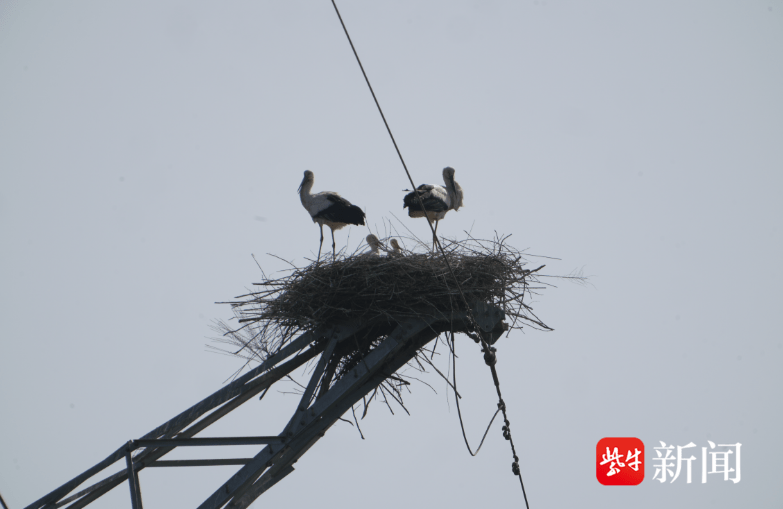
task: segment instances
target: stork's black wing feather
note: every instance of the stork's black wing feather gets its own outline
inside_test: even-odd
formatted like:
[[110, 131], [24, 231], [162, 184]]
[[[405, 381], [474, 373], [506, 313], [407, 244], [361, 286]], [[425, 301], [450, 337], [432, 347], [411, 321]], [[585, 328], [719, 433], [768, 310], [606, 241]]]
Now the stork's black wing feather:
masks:
[[412, 211], [422, 211], [422, 209], [418, 199], [416, 197], [417, 192], [422, 200], [427, 212], [444, 212], [448, 210], [448, 204], [439, 198], [434, 196], [431, 192], [436, 186], [423, 184], [418, 187], [416, 191], [411, 192], [404, 197], [404, 208], [408, 208]]
[[353, 205], [347, 200], [336, 194], [330, 194], [326, 197], [331, 203], [331, 205], [318, 213], [315, 217], [322, 218], [329, 221], [357, 225], [364, 225], [365, 214], [360, 207]]
[[351, 207], [352, 205], [348, 200], [339, 195], [335, 194], [326, 194], [326, 198], [332, 203], [344, 207]]

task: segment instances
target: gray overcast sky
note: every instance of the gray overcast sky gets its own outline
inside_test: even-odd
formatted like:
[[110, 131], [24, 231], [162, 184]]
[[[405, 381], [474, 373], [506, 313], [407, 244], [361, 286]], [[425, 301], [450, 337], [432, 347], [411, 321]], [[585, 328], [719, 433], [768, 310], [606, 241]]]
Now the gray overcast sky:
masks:
[[[516, 333], [499, 341], [499, 369], [531, 507], [780, 507], [783, 502], [780, 437], [783, 342], [777, 317], [783, 283], [780, 191], [783, 156], [783, 3], [779, 0], [697, 1], [343, 2], [338, 4], [416, 182], [439, 183], [441, 168], [452, 165], [465, 192], [465, 207], [441, 223], [443, 235], [507, 233], [516, 247], [559, 258], [546, 267], [554, 275], [584, 269], [594, 286], [560, 285], [543, 293], [533, 307], [555, 331]], [[364, 208], [373, 232], [395, 216], [424, 238], [427, 223], [403, 217], [401, 190], [409, 186], [329, 1], [53, 2], [4, 0], [0, 8], [0, 491], [12, 509], [23, 507], [222, 386], [239, 362], [207, 351], [212, 320], [230, 318], [230, 309], [213, 303], [238, 295], [259, 277], [251, 252], [269, 273], [285, 266], [266, 252], [302, 263], [318, 249], [318, 231], [294, 194], [306, 168], [315, 171], [315, 191], [334, 190]], [[297, 470], [260, 499], [269, 504], [395, 507], [521, 507], [520, 489], [510, 470], [510, 451], [496, 424], [478, 458], [468, 456], [443, 382], [429, 376], [438, 393], [418, 384], [406, 401], [412, 417], [374, 407], [363, 424], [364, 442], [350, 425], [338, 423], [297, 465]], [[742, 442], [742, 482], [654, 482], [653, 449], [659, 442], [705, 445]], [[146, 507], [195, 507], [235, 471], [235, 467], [148, 470], [140, 474]], [[595, 480], [594, 447], [605, 436], [638, 436], [647, 446], [647, 479], [637, 487], [604, 487]], [[496, 403], [491, 378], [473, 342], [462, 338], [459, 368], [469, 437], [476, 443]], [[296, 404], [296, 397], [273, 393], [210, 429], [209, 436], [276, 434]], [[337, 233], [337, 244], [356, 248], [369, 230], [357, 227]], [[95, 507], [130, 507], [125, 484]], [[189, 457], [252, 452], [198, 452]]]

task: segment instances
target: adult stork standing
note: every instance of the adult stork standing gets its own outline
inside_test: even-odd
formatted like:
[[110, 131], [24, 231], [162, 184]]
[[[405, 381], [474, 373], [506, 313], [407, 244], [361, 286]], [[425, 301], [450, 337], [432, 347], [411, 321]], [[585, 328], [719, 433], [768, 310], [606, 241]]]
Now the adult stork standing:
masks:
[[334, 232], [350, 224], [357, 225], [364, 225], [365, 213], [357, 206], [352, 204], [337, 193], [328, 191], [312, 194], [311, 190], [314, 182], [314, 175], [312, 171], [306, 170], [298, 190], [302, 204], [309, 214], [314, 222], [319, 224], [321, 232], [318, 256], [319, 261], [323, 240], [323, 225], [329, 226], [332, 234], [333, 260], [336, 255], [335, 248]]
[[[430, 223], [435, 222], [433, 237], [433, 251], [435, 248], [437, 227], [440, 220], [444, 218], [447, 212], [452, 209], [458, 211], [463, 204], [463, 192], [461, 187], [454, 179], [455, 170], [450, 167], [445, 167], [442, 172], [445, 186], [422, 184], [416, 190], [411, 192], [404, 197], [404, 207], [409, 209], [409, 217], [416, 218], [425, 216]], [[422, 209], [422, 202], [425, 208]]]

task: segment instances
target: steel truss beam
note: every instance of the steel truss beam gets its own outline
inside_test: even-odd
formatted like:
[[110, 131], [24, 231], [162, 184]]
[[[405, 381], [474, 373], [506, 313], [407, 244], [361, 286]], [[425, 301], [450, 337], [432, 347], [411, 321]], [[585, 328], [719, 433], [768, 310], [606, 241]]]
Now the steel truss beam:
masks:
[[[140, 438], [128, 442], [99, 463], [32, 504], [25, 509], [82, 508], [128, 479], [132, 509], [143, 509], [138, 473], [147, 467], [242, 465], [240, 469], [200, 505], [198, 509], [246, 508], [262, 494], [293, 471], [295, 462], [311, 448], [342, 415], [387, 378], [414, 358], [419, 349], [445, 331], [465, 332], [468, 328], [468, 315], [464, 312], [444, 312], [429, 308], [413, 316], [398, 317], [393, 321], [356, 322], [327, 327], [304, 333], [254, 369]], [[320, 353], [319, 359], [292, 418], [279, 435], [256, 437], [191, 438]], [[267, 444], [254, 458], [161, 461], [162, 457], [178, 447], [235, 445]], [[358, 338], [364, 340], [369, 336], [383, 339], [364, 358], [338, 381], [330, 385], [336, 363], [340, 356], [340, 345], [349, 340], [358, 345]], [[502, 331], [503, 311], [490, 305], [478, 302], [471, 312], [488, 339], [496, 340]], [[124, 469], [73, 495], [67, 495], [87, 480], [123, 458], [126, 464]]]

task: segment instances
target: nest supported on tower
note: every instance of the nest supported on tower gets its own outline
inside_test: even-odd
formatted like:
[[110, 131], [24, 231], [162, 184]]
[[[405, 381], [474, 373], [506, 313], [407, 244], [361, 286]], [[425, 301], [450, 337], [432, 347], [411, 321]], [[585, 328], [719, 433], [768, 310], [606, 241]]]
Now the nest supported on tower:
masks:
[[[238, 326], [220, 323], [218, 328], [222, 335], [218, 341], [232, 345], [231, 353], [251, 361], [263, 362], [304, 332], [337, 327], [357, 327], [357, 334], [337, 345], [316, 394], [321, 396], [381, 343], [402, 320], [421, 317], [429, 319], [428, 336], [420, 351], [407, 366], [421, 372], [431, 365], [437, 341], [428, 349], [425, 344], [445, 332], [463, 332], [476, 340], [483, 339], [491, 344], [507, 331], [529, 327], [541, 330], [552, 330], [532, 312], [530, 297], [551, 284], [539, 272], [545, 265], [530, 265], [525, 254], [509, 245], [505, 236], [489, 240], [440, 240], [446, 253], [446, 259], [439, 253], [406, 251], [405, 255], [365, 256], [354, 254], [290, 269], [280, 278], [266, 277], [254, 284], [255, 289], [230, 301]], [[381, 393], [401, 403], [401, 389], [409, 384], [407, 378], [416, 378], [401, 371], [391, 375], [380, 387]], [[469, 316], [474, 326], [465, 326], [465, 319], [458, 323], [452, 317], [460, 314]], [[312, 343], [313, 348], [325, 342], [325, 337]]]

